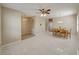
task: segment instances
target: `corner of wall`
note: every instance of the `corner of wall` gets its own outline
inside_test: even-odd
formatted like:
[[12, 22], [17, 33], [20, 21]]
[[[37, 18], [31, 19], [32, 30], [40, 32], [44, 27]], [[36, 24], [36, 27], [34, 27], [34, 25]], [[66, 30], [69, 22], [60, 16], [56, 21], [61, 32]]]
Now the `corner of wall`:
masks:
[[0, 46], [1, 44], [1, 4], [0, 6]]

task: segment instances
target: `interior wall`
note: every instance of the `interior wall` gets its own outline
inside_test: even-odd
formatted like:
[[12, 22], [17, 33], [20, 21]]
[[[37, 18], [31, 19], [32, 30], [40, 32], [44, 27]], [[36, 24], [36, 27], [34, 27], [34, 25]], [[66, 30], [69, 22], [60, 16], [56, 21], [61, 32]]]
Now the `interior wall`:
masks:
[[71, 29], [72, 33], [73, 34], [77, 34], [77, 15], [75, 14], [73, 15], [61, 17], [53, 18], [54, 19], [53, 22], [53, 27], [58, 27], [59, 26], [64, 27], [68, 27], [66, 28]]
[[1, 44], [1, 5], [0, 7], [0, 46]]
[[45, 22], [46, 18], [44, 17], [37, 17], [39, 16], [35, 17], [34, 24], [33, 33], [37, 35], [37, 34], [45, 32], [45, 24], [46, 20]]
[[[77, 15], [77, 20], [78, 32], [77, 33], [78, 35], [79, 36], [79, 11]], [[78, 39], [79, 39], [79, 37], [78, 36]]]
[[19, 40], [21, 40], [21, 13], [15, 10], [4, 7], [2, 7], [2, 44], [6, 44], [12, 42]]

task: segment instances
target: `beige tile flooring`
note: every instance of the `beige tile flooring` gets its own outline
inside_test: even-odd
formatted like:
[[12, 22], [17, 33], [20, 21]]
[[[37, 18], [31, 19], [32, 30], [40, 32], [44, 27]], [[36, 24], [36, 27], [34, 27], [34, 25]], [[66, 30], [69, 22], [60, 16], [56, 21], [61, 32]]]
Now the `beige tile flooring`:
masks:
[[79, 42], [76, 35], [72, 35], [72, 37], [68, 39], [61, 38], [52, 36], [50, 33], [45, 33], [47, 32], [43, 33], [40, 33], [32, 37], [28, 38], [28, 41], [27, 39], [23, 40], [21, 40], [8, 44], [7, 44], [3, 46], [2, 46], [1, 50], [3, 51], [1, 51], [2, 53], [0, 54], [5, 55], [74, 55], [79, 54], [77, 52], [79, 44], [78, 46], [78, 42]]

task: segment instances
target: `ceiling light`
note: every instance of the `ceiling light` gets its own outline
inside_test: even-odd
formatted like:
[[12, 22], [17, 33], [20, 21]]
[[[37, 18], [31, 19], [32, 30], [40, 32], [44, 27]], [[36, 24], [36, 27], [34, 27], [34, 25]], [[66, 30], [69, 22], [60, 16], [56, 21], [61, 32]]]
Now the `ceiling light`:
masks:
[[40, 15], [43, 16], [43, 14]]
[[44, 14], [45, 17], [47, 14]]

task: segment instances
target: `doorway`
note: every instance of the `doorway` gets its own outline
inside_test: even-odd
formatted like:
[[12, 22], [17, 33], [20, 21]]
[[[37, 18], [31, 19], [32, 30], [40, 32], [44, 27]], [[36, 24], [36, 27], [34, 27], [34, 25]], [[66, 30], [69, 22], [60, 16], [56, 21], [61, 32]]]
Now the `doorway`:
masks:
[[21, 23], [21, 34], [22, 40], [26, 39], [32, 36], [33, 36], [32, 30], [34, 25], [34, 17], [30, 17], [22, 16]]

